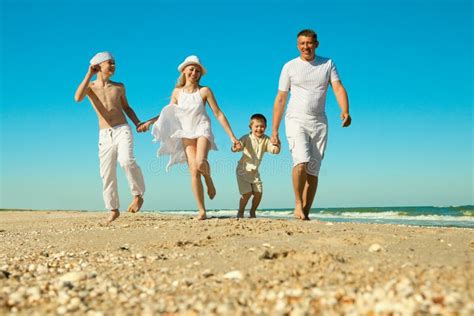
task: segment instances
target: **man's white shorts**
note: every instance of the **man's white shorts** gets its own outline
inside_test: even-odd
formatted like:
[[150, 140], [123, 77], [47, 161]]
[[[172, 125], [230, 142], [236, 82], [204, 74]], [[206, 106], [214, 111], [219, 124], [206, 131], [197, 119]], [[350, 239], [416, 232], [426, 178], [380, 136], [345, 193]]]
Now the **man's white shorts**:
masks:
[[287, 115], [285, 120], [286, 130], [286, 134], [289, 145], [289, 147], [293, 160], [293, 166], [303, 163], [307, 163], [306, 173], [314, 176], [318, 176], [324, 154], [326, 147], [328, 131], [327, 120], [326, 115], [316, 116], [303, 116]]

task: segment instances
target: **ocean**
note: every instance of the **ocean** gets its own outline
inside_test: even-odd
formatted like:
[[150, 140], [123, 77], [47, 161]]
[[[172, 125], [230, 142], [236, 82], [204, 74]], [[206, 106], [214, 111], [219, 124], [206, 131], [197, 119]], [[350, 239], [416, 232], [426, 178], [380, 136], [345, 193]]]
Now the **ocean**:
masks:
[[[365, 223], [388, 224], [420, 226], [443, 227], [453, 227], [474, 228], [474, 205], [467, 205], [465, 206], [418, 206], [396, 207], [362, 207], [340, 208], [315, 208], [310, 211], [310, 218], [324, 222], [344, 222]], [[264, 218], [293, 219], [293, 209], [284, 208], [286, 209], [265, 209], [257, 210], [257, 217]], [[235, 217], [237, 213], [236, 209], [207, 210], [208, 217], [220, 217], [224, 218]], [[160, 210], [152, 213], [183, 215], [187, 215], [196, 216], [197, 210], [174, 210], [164, 211]], [[247, 210], [244, 216], [248, 216]]]

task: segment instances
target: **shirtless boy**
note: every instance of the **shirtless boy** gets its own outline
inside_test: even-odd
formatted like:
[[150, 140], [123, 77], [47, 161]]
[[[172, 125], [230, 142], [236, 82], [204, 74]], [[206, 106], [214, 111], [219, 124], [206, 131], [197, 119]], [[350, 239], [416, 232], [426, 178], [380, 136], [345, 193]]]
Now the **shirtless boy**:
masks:
[[[89, 68], [84, 79], [76, 90], [75, 101], [80, 102], [87, 96], [96, 112], [99, 123], [99, 147], [100, 173], [103, 183], [103, 197], [106, 207], [109, 211], [107, 223], [112, 222], [120, 216], [119, 207], [119, 200], [117, 187], [116, 164], [118, 160], [125, 173], [134, 199], [129, 206], [128, 211], [134, 213], [139, 211], [143, 203], [143, 196], [145, 189], [144, 179], [140, 168], [136, 163], [133, 153], [133, 136], [132, 131], [126, 120], [125, 113], [138, 129], [141, 123], [127, 101], [124, 84], [109, 80], [115, 71], [115, 61], [110, 52], [102, 52], [97, 54], [91, 59]], [[92, 77], [97, 74], [96, 81], [91, 81]]]

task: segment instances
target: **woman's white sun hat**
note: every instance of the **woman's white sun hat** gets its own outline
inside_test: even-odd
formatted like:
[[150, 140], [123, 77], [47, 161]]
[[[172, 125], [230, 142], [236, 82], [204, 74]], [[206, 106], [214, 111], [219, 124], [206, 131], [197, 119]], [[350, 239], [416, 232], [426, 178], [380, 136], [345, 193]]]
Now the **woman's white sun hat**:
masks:
[[201, 64], [199, 57], [195, 55], [190, 55], [192, 56], [188, 56], [178, 67], [178, 71], [181, 72], [189, 65], [197, 65], [201, 67], [202, 71], [202, 75], [205, 75], [207, 71], [206, 72], [206, 68]]

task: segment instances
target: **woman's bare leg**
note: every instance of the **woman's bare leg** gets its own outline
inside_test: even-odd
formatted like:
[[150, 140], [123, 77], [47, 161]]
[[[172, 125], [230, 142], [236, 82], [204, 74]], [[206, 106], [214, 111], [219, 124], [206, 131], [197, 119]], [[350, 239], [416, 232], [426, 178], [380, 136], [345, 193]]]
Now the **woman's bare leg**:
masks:
[[211, 175], [210, 166], [208, 160], [208, 153], [210, 149], [210, 144], [207, 138], [203, 137], [199, 137], [197, 140], [197, 144], [196, 159], [197, 167], [199, 171], [203, 176], [206, 182], [207, 190], [208, 195], [211, 200], [215, 197], [216, 191]]
[[191, 175], [191, 180], [192, 188], [197, 204], [199, 213], [197, 219], [202, 220], [206, 219], [206, 213], [204, 201], [203, 186], [201, 180], [201, 174], [198, 169], [198, 166], [196, 160], [197, 143], [196, 139], [183, 139], [183, 144], [185, 151], [187, 157], [189, 170]]

